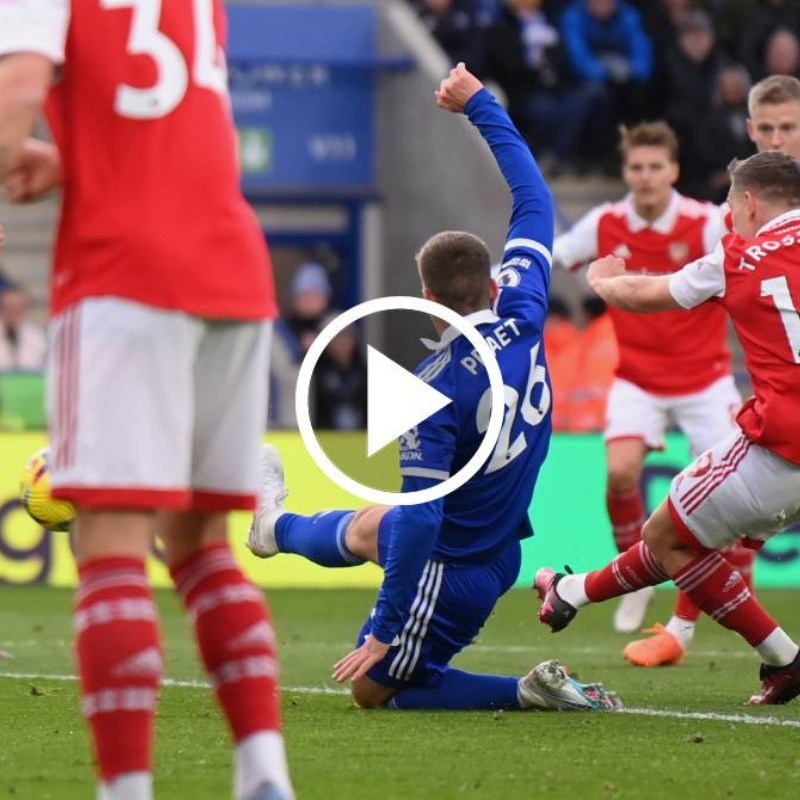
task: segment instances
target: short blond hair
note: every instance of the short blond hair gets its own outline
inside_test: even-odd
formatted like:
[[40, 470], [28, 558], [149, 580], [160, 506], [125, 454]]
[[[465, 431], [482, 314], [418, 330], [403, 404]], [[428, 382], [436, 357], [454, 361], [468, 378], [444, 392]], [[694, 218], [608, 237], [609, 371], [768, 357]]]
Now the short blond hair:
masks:
[[678, 138], [673, 129], [665, 121], [642, 122], [632, 127], [619, 126], [619, 151], [624, 163], [631, 149], [638, 147], [661, 147], [666, 150], [671, 161], [677, 163], [679, 158], [679, 143]]
[[800, 80], [790, 75], [771, 75], [757, 83], [752, 87], [748, 95], [748, 113], [751, 118], [757, 107], [763, 105], [776, 105], [791, 102], [800, 103]]

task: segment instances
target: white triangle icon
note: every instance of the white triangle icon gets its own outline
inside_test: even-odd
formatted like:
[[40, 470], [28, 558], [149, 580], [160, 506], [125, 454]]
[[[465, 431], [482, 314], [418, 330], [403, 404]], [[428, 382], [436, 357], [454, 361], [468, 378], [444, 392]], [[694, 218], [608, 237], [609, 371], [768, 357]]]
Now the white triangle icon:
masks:
[[406, 432], [450, 403], [452, 399], [447, 397], [372, 347], [367, 345], [367, 457], [371, 456]]

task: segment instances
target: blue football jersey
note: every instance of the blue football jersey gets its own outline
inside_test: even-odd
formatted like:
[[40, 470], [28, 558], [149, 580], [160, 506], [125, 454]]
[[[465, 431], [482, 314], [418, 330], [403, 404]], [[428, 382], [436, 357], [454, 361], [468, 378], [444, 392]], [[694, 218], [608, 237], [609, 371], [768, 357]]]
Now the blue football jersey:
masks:
[[[528, 512], [536, 480], [548, 449], [551, 432], [551, 393], [542, 338], [547, 310], [554, 224], [552, 196], [526, 143], [492, 95], [485, 88], [472, 97], [464, 111], [488, 143], [512, 193], [512, 213], [498, 282], [501, 291], [494, 307], [467, 316], [495, 353], [505, 385], [505, 405], [502, 429], [491, 456], [476, 475], [462, 487], [437, 502], [401, 507], [397, 512], [384, 565], [384, 581], [376, 604], [371, 633], [382, 642], [391, 642], [403, 624], [427, 558], [453, 563], [488, 562], [515, 541], [532, 535]], [[446, 329], [437, 342], [428, 344], [434, 352], [416, 369], [416, 375], [453, 401], [400, 438], [400, 456], [403, 491], [414, 491], [437, 484], [457, 472], [475, 453], [488, 426], [492, 400], [488, 375], [469, 340], [453, 328]]]

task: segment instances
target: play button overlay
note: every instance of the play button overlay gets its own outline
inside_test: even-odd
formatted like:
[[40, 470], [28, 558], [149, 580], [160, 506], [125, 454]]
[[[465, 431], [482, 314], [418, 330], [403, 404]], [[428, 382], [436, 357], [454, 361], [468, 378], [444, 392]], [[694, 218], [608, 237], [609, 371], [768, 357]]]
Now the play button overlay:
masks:
[[[373, 347], [367, 346], [367, 455], [371, 456], [429, 417], [451, 403], [451, 399], [424, 382]], [[402, 398], [402, 403], [397, 403], [397, 398]]]
[[[410, 505], [437, 500], [461, 487], [477, 473], [489, 458], [499, 438], [504, 416], [504, 388], [501, 373], [492, 349], [473, 325], [458, 313], [440, 304], [417, 297], [395, 296], [366, 301], [342, 313], [320, 332], [309, 349], [299, 371], [295, 396], [295, 407], [298, 426], [304, 445], [321, 471], [332, 481], [348, 492], [372, 503], [383, 505]], [[348, 326], [372, 314], [396, 310], [417, 312], [438, 318], [457, 330], [468, 339], [476, 355], [487, 371], [491, 392], [491, 408], [486, 432], [476, 452], [460, 470], [440, 483], [422, 490], [410, 492], [385, 491], [361, 483], [345, 473], [329, 457], [321, 445], [312, 425], [309, 404], [310, 389], [315, 367], [331, 341]], [[367, 456], [371, 457], [456, 399], [446, 396], [405, 369], [375, 348], [367, 346]]]

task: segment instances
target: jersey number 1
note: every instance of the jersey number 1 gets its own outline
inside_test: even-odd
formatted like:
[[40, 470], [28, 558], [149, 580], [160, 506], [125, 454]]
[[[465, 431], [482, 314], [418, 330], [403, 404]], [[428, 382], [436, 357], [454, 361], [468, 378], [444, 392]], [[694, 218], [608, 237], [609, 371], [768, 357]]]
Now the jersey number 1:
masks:
[[771, 296], [775, 306], [779, 312], [784, 329], [786, 333], [795, 363], [800, 363], [800, 316], [793, 303], [787, 280], [784, 275], [761, 281], [761, 297]]
[[[189, 68], [180, 49], [170, 38], [159, 30], [162, 0], [101, 0], [101, 5], [107, 9], [133, 8], [131, 28], [127, 44], [127, 52], [133, 55], [147, 55], [155, 62], [157, 73], [156, 83], [145, 89], [124, 84], [118, 86], [115, 98], [115, 112], [124, 117], [143, 120], [161, 118], [172, 112], [185, 97], [189, 84]], [[224, 55], [216, 40], [213, 22], [213, 0], [193, 0], [194, 36], [194, 59], [191, 70], [191, 80], [198, 86], [224, 95], [227, 81]]]

